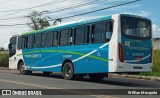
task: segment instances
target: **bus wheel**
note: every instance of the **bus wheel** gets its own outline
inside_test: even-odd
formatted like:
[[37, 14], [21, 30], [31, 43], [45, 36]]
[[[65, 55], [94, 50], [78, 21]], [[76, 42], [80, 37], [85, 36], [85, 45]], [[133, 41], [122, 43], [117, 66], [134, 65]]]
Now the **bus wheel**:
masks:
[[25, 66], [23, 62], [21, 62], [19, 66], [21, 66], [19, 68], [20, 74], [24, 75], [31, 74], [32, 74], [32, 71], [25, 70]]
[[70, 62], [66, 62], [63, 66], [63, 75], [64, 79], [69, 80], [75, 79], [74, 78], [74, 73], [73, 64]]
[[102, 74], [100, 74], [94, 73], [96, 74], [93, 73], [91, 74], [89, 74], [90, 79], [94, 81], [99, 81], [104, 79], [106, 75]]
[[45, 76], [49, 76], [52, 72], [43, 72], [44, 77]]

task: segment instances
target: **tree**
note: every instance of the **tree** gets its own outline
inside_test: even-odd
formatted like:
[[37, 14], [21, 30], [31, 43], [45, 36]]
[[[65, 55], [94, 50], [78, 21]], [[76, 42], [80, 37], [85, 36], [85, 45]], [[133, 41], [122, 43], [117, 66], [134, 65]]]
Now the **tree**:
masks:
[[57, 25], [57, 22], [61, 22], [62, 20], [63, 19], [59, 18], [53, 20], [53, 19], [49, 17], [44, 17], [49, 19], [54, 22], [53, 23], [52, 25], [54, 25], [52, 26]]
[[36, 11], [32, 11], [29, 15], [30, 16], [26, 16], [31, 20], [32, 23], [27, 24], [32, 30], [36, 30], [43, 29], [50, 26], [50, 24], [48, 20], [44, 17], [42, 17], [42, 14], [47, 11], [40, 12]]
[[0, 47], [0, 51], [4, 51], [5, 49], [2, 47]]

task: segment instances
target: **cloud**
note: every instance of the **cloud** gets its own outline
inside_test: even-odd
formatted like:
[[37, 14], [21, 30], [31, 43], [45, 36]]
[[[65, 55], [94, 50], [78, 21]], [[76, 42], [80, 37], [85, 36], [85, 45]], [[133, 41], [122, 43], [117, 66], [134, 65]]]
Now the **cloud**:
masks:
[[12, 35], [19, 34], [23, 32], [28, 31], [28, 28], [24, 27], [26, 28], [21, 27], [19, 28], [7, 28], [3, 27], [5, 28], [0, 28], [0, 47], [4, 47], [6, 50], [8, 47], [9, 39], [10, 39]]
[[121, 13], [128, 14], [139, 15], [145, 17], [147, 17], [151, 15], [149, 12], [142, 10], [135, 12], [130, 12], [126, 11], [125, 13], [125, 11]]
[[155, 24], [153, 24], [152, 27], [153, 37], [160, 37], [160, 27], [159, 27]]
[[140, 8], [142, 6], [138, 4], [134, 5], [127, 5], [119, 7], [117, 7], [109, 9], [111, 11], [119, 11], [126, 10], [127, 8], [127, 10]]

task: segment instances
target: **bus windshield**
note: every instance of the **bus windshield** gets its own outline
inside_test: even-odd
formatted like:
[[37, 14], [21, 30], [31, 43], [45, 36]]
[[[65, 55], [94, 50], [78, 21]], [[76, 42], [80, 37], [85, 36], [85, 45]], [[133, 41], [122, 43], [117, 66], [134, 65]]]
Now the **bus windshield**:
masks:
[[150, 39], [151, 37], [151, 21], [147, 20], [148, 19], [143, 19], [135, 17], [121, 16], [121, 22], [122, 30], [122, 34], [126, 36], [127, 37], [135, 39]]

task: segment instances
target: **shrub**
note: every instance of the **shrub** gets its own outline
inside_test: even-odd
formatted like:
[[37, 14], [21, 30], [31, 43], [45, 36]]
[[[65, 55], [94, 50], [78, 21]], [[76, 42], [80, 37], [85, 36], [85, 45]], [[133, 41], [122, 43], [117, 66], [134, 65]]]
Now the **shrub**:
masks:
[[9, 67], [9, 55], [7, 54], [0, 54], [0, 67]]

